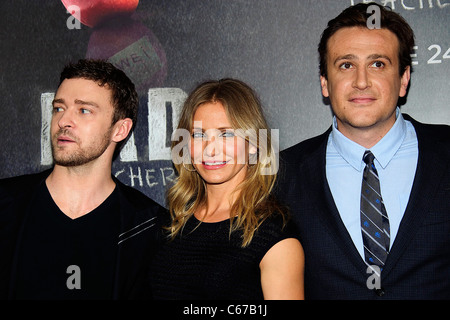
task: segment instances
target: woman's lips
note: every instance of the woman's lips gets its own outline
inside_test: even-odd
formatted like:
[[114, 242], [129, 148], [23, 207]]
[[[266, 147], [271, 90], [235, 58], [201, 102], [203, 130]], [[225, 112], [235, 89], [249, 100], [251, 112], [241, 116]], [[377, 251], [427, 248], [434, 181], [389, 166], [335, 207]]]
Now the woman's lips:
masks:
[[205, 169], [210, 170], [215, 170], [223, 167], [229, 162], [225, 161], [203, 161], [202, 164]]

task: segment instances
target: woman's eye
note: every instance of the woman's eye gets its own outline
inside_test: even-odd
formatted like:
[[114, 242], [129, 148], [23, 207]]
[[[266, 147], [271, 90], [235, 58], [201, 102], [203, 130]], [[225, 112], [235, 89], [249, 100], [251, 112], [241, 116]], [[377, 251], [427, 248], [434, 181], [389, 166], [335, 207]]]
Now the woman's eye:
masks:
[[221, 137], [230, 138], [235, 136], [235, 135], [233, 131], [227, 131], [229, 130], [225, 131], [221, 133]]
[[204, 136], [203, 132], [193, 132], [192, 135], [193, 138], [196, 139], [200, 139], [204, 137]]

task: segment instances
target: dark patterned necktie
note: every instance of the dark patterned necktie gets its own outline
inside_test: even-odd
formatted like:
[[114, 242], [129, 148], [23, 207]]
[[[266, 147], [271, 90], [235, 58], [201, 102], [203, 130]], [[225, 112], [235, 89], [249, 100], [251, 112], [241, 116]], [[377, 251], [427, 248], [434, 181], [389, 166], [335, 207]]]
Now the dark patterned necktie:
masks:
[[363, 239], [365, 260], [368, 265], [378, 265], [382, 270], [389, 251], [390, 237], [389, 221], [387, 214], [381, 195], [378, 174], [373, 162], [375, 157], [368, 149], [364, 154], [363, 159], [366, 164], [363, 175], [361, 195], [361, 204], [360, 208], [361, 222], [361, 227]]

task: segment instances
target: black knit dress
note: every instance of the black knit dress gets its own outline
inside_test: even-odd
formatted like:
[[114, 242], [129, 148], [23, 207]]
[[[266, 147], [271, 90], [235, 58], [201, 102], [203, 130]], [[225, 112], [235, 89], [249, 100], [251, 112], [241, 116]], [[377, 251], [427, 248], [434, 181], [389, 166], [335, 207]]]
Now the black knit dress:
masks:
[[224, 300], [237, 299], [263, 299], [260, 276], [259, 264], [266, 253], [272, 246], [284, 239], [294, 237], [289, 225], [283, 228], [283, 219], [278, 215], [273, 217], [266, 219], [256, 232], [250, 244], [242, 249], [242, 232], [238, 231], [229, 234], [230, 226], [230, 220], [213, 223], [202, 223], [193, 216], [188, 220], [181, 234], [171, 241], [164, 242], [155, 257], [151, 271], [151, 283], [154, 298], [167, 300], [218, 299]]

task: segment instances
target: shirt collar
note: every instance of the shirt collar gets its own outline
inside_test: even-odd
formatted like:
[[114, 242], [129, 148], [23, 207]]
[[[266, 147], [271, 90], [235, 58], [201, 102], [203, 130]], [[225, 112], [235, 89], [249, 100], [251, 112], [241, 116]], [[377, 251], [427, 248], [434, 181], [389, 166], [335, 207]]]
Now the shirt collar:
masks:
[[[406, 135], [406, 124], [398, 106], [396, 112], [396, 120], [393, 126], [383, 138], [375, 145], [370, 149], [371, 151], [382, 168], [386, 167], [397, 151], [400, 147]], [[344, 136], [337, 128], [337, 121], [334, 115], [331, 136], [332, 141], [337, 151], [342, 157], [347, 162], [358, 171], [360, 171], [364, 168], [364, 164], [362, 160], [364, 153], [366, 149], [362, 146]]]

